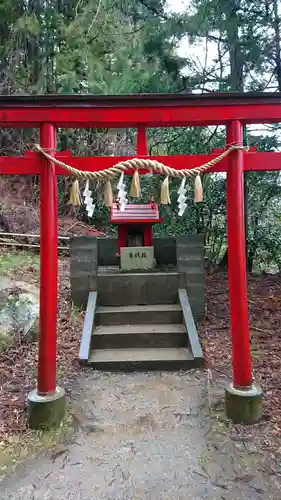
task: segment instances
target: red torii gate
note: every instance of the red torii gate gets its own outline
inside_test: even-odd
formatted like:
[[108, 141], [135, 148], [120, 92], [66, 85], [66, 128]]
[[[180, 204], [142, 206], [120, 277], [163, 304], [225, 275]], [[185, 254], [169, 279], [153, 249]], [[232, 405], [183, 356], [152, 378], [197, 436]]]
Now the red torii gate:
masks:
[[[281, 121], [281, 93], [237, 94], [213, 94], [208, 95], [186, 94], [151, 94], [124, 96], [0, 96], [0, 127], [40, 128], [40, 145], [52, 155], [77, 169], [95, 171], [102, 170], [131, 157], [73, 157], [68, 151], [56, 153], [56, 129], [69, 127], [116, 128], [136, 128], [138, 132], [137, 139], [137, 158], [147, 157], [146, 129], [153, 127], [166, 127], [220, 125], [226, 125], [226, 144], [243, 143], [242, 125], [249, 124], [274, 123]], [[52, 164], [38, 153], [28, 151], [22, 156], [0, 156], [0, 174], [40, 175], [40, 313], [38, 375], [37, 388], [29, 394], [29, 416], [31, 427], [56, 425], [60, 423], [64, 412], [64, 391], [56, 385], [56, 354], [58, 234], [57, 219], [57, 175], [69, 175], [65, 170]], [[238, 150], [234, 152], [208, 172], [227, 172], [227, 215], [229, 288], [232, 342], [233, 383], [226, 391], [227, 414], [236, 421], [255, 422], [261, 417], [261, 389], [253, 384], [250, 353], [247, 296], [244, 222], [243, 171], [281, 170], [281, 153], [258, 153], [253, 149], [248, 153]], [[181, 169], [199, 166], [217, 156], [220, 150], [210, 154], [149, 157], [174, 168]]]

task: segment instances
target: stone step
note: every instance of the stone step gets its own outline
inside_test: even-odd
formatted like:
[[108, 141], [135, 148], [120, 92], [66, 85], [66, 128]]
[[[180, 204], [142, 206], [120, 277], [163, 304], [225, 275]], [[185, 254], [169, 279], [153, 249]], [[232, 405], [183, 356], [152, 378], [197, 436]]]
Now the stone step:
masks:
[[140, 306], [136, 305], [118, 306], [98, 306], [96, 310], [95, 319], [95, 323], [97, 326], [102, 325], [130, 325], [139, 324], [181, 324], [183, 320], [182, 310], [179, 304], [157, 304], [155, 305], [144, 305]]
[[177, 272], [156, 272], [134, 273], [119, 273], [113, 274], [98, 274], [98, 304], [105, 306], [137, 305], [164, 304], [176, 303], [178, 299], [178, 292], [180, 276]]
[[92, 348], [97, 349], [110, 349], [123, 348], [124, 344], [128, 348], [140, 348], [153, 347], [157, 348], [166, 347], [188, 347], [188, 335], [185, 326], [182, 324], [141, 324], [139, 325], [120, 325], [100, 326], [95, 329], [92, 336], [91, 343]]
[[188, 348], [145, 348], [141, 349], [137, 348], [124, 348], [122, 349], [107, 349], [93, 350], [88, 363], [94, 369], [105, 371], [134, 371], [167, 370], [175, 371], [178, 370], [186, 370], [192, 368], [196, 368], [196, 362], [192, 356]]

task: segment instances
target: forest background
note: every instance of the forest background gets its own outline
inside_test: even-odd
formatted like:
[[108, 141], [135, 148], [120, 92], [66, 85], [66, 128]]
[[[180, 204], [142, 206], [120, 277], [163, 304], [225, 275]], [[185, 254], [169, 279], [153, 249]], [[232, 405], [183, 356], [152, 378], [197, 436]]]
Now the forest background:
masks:
[[[24, 94], [124, 94], [148, 92], [189, 93], [268, 91], [281, 91], [281, 59], [280, 16], [281, 8], [279, 0], [191, 0], [180, 5], [157, 0], [3, 0], [0, 5], [0, 91], [1, 95]], [[281, 271], [281, 253], [280, 176], [278, 172], [250, 172], [245, 174], [244, 183], [247, 211], [245, 222], [247, 229], [247, 258], [249, 271]], [[204, 203], [193, 205], [193, 185], [188, 188], [188, 207], [182, 219], [177, 216], [177, 180], [171, 183], [171, 206], [161, 208], [164, 222], [155, 229], [158, 234], [183, 234], [189, 231], [205, 233], [207, 262], [209, 266], [224, 268], [227, 261], [225, 176], [221, 174], [203, 175]], [[204, 153], [225, 145], [225, 130], [221, 127], [148, 129], [149, 154], [188, 154]], [[136, 147], [136, 130], [110, 130], [67, 129], [58, 131], [58, 149], [68, 149], [78, 155], [134, 155]], [[14, 228], [15, 204], [38, 210], [39, 197], [38, 178], [32, 177], [19, 179], [18, 176], [1, 179], [0, 218], [0, 229], [10, 231]], [[261, 151], [278, 151], [281, 143], [280, 125], [249, 127], [243, 131], [245, 144], [256, 147]], [[36, 130], [1, 129], [0, 138], [0, 154], [20, 154], [38, 139]], [[88, 220], [83, 208], [73, 214], [86, 222], [109, 231], [107, 210], [100, 203], [92, 220]], [[68, 204], [70, 179], [59, 179], [59, 212], [62, 216], [73, 210]], [[158, 199], [160, 178], [151, 176], [142, 180], [142, 199], [147, 202], [153, 194]], [[24, 217], [25, 230], [32, 231], [32, 219]]]

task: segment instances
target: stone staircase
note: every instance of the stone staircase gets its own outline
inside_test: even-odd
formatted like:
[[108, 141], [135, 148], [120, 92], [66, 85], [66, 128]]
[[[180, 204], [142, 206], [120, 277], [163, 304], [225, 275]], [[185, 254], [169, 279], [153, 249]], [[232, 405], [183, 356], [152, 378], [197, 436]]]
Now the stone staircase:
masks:
[[95, 369], [105, 371], [162, 370], [184, 370], [203, 366], [203, 358], [195, 324], [185, 288], [178, 288], [181, 284], [181, 278], [177, 272], [133, 274], [129, 273], [125, 275], [119, 273], [111, 274], [109, 280], [109, 274], [99, 276], [98, 292], [90, 292], [80, 352], [80, 360]]
[[92, 352], [88, 364], [96, 369], [105, 370], [120, 370], [125, 371], [141, 369], [146, 370], [174, 370], [190, 368], [194, 360], [188, 347], [188, 337], [186, 329], [182, 322], [182, 311], [180, 305], [176, 304], [164, 305], [125, 306], [107, 307], [98, 307], [96, 313], [98, 326], [94, 329], [91, 342]]
[[203, 357], [197, 333], [195, 322], [203, 319], [205, 314], [204, 283], [204, 235], [188, 235], [180, 237], [162, 238], [154, 238], [153, 243], [156, 266], [151, 271], [125, 272], [120, 269], [117, 254], [117, 238], [105, 238], [73, 237], [70, 242], [71, 295], [74, 304], [79, 307], [86, 307], [86, 312], [79, 356], [80, 362], [101, 370], [168, 369], [185, 369], [203, 365]]

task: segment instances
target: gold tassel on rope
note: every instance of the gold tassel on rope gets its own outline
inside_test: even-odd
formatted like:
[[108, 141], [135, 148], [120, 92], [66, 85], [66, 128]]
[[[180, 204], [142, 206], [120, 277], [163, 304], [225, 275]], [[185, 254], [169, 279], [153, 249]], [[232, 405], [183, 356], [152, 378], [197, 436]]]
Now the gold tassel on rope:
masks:
[[105, 184], [104, 186], [103, 195], [103, 200], [104, 204], [108, 207], [111, 207], [113, 203], [113, 193], [111, 183], [109, 179]]
[[136, 169], [133, 175], [132, 180], [130, 192], [130, 196], [134, 198], [139, 198], [141, 195], [140, 179], [139, 176], [138, 169]]
[[166, 205], [171, 203], [169, 191], [169, 176], [166, 176], [161, 186], [161, 204]]
[[80, 191], [79, 182], [76, 178], [73, 183], [71, 188], [70, 195], [69, 204], [73, 205], [74, 206], [80, 206], [81, 204], [81, 196]]
[[199, 203], [203, 201], [203, 188], [200, 175], [197, 175], [195, 178], [194, 198], [194, 204]]

